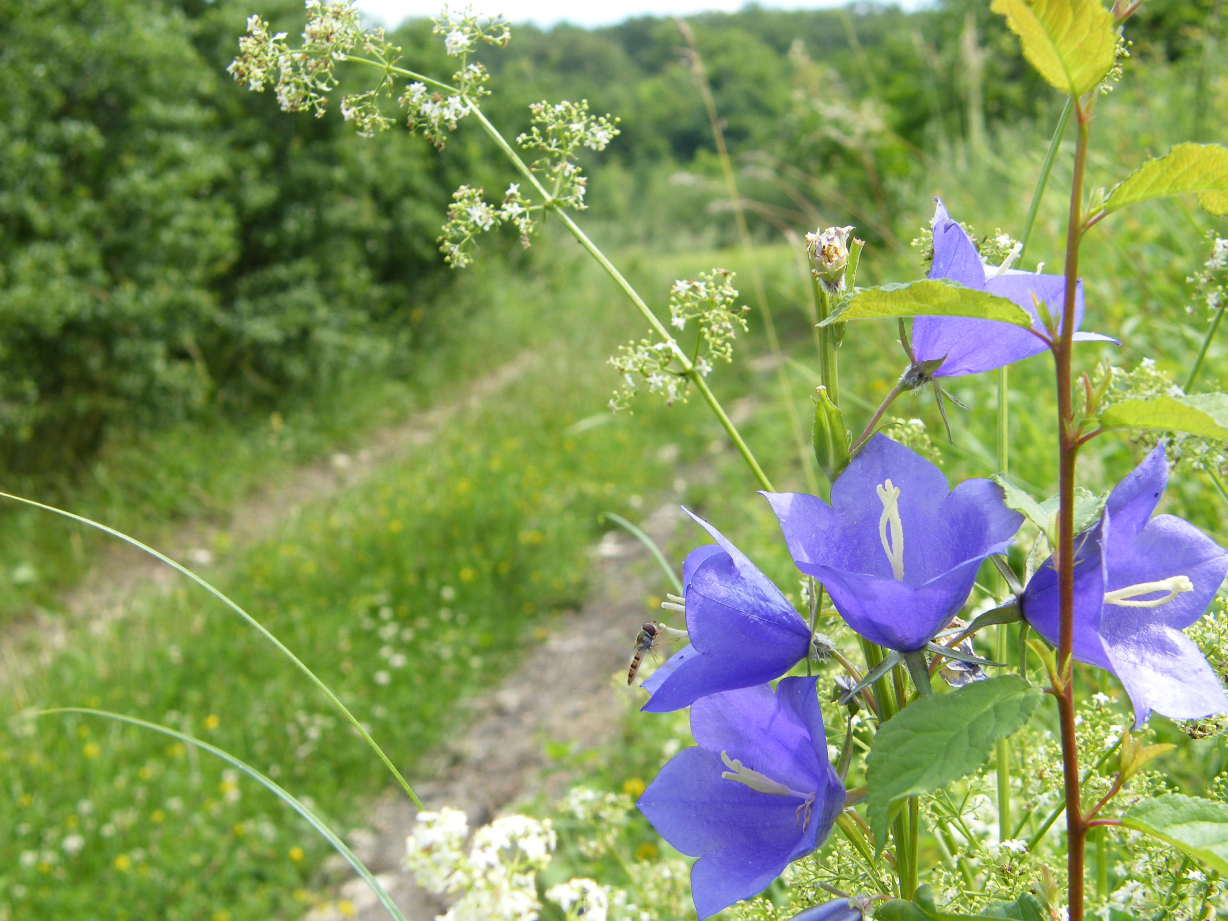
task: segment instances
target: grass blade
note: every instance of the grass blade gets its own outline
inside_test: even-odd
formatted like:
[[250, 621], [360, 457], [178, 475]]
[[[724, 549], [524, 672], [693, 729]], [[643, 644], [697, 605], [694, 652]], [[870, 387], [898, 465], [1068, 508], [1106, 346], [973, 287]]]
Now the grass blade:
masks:
[[55, 708], [44, 711], [39, 715], [50, 715], [66, 713], [96, 716], [158, 732], [201, 749], [228, 763], [249, 776], [273, 793], [307, 821], [348, 862], [367, 884], [395, 921], [407, 921], [378, 881], [337, 835], [330, 829], [304, 804], [261, 772], [228, 753], [205, 742], [167, 727], [117, 713], [86, 708]]
[[358, 720], [330, 689], [288, 648], [269, 631], [235, 602], [204, 579], [162, 553], [119, 531], [89, 519], [61, 509], [0, 491], [0, 498], [5, 498], [73, 520], [109, 534], [145, 552], [189, 578], [222, 602], [246, 621], [298, 667], [345, 718], [360, 736], [373, 750], [393, 775], [414, 804], [421, 810], [423, 805], [410, 786], [389, 758]]
[[604, 512], [602, 517], [610, 519], [622, 527], [642, 542], [652, 553], [673, 584], [678, 595], [684, 595], [684, 586], [676, 573], [654, 540], [640, 528], [618, 514], [610, 512]]

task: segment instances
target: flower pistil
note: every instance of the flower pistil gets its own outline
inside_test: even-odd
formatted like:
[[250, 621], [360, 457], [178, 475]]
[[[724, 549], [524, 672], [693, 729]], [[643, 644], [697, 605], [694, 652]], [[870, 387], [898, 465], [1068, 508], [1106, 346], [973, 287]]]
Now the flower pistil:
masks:
[[879, 534], [882, 545], [890, 563], [894, 578], [898, 581], [904, 581], [904, 547], [903, 530], [898, 505], [900, 489], [894, 486], [889, 477], [885, 482], [876, 487], [877, 494], [883, 506], [883, 511], [879, 521]]
[[[1191, 580], [1185, 575], [1178, 575], [1163, 580], [1140, 583], [1106, 593], [1104, 597], [1104, 603], [1126, 607], [1155, 608], [1168, 603], [1183, 593], [1193, 591], [1195, 587]], [[1132, 600], [1144, 595], [1162, 591], [1168, 593], [1160, 598], [1144, 600]]]

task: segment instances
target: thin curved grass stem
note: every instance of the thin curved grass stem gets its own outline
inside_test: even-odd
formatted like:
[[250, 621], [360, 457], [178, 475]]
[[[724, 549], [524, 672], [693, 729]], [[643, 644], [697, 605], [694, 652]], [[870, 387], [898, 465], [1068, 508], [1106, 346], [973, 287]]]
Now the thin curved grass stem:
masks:
[[304, 804], [261, 772], [226, 752], [198, 739], [163, 726], [132, 717], [107, 711], [85, 708], [56, 708], [43, 711], [39, 715], [51, 715], [68, 713], [95, 716], [131, 725], [160, 733], [201, 749], [228, 763], [249, 776], [281, 799], [313, 827], [351, 866], [370, 888], [373, 893], [395, 921], [407, 921], [379, 882], [335, 833]]
[[16, 495], [0, 492], [0, 496], [87, 525], [119, 539], [154, 557], [189, 578], [236, 613], [255, 629], [303, 672], [309, 679], [345, 718], [360, 736], [379, 757], [418, 809], [424, 808], [421, 801], [381, 747], [377, 744], [360, 722], [321, 679], [288, 648], [244, 609], [207, 581], [167, 556], [132, 537], [105, 525], [67, 511]]

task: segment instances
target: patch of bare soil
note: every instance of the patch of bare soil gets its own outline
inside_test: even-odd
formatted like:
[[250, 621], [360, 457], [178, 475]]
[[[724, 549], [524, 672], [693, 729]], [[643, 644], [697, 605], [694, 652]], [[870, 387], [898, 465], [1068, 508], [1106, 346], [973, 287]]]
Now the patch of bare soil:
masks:
[[[431, 441], [453, 417], [463, 410], [475, 408], [519, 380], [536, 358], [527, 352], [468, 386], [462, 396], [451, 402], [416, 413], [402, 423], [373, 433], [363, 448], [352, 454], [338, 454], [298, 469], [281, 482], [253, 494], [238, 504], [227, 523], [188, 522], [157, 549], [196, 571], [205, 572], [218, 561], [207, 548], [217, 545], [218, 534], [226, 533], [229, 556], [237, 555], [294, 518], [304, 506], [320, 501], [366, 479], [378, 469]], [[0, 686], [19, 689], [22, 677], [44, 667], [83, 630], [96, 634], [124, 615], [137, 595], [154, 585], [165, 591], [182, 576], [150, 556], [117, 540], [75, 589], [66, 594], [59, 614], [40, 614], [0, 634]]]
[[[506, 806], [539, 795], [557, 799], [576, 778], [548, 758], [545, 742], [562, 742], [579, 751], [615, 741], [625, 710], [610, 680], [613, 674], [625, 674], [639, 626], [653, 615], [643, 606], [646, 596], [660, 594], [669, 584], [642, 544], [623, 532], [610, 532], [593, 550], [592, 593], [580, 611], [561, 616], [551, 626], [547, 636], [495, 690], [466, 703], [467, 723], [445, 747], [428, 758], [409, 780], [429, 810], [449, 806], [466, 811], [472, 829], [487, 823]], [[429, 921], [446, 910], [446, 905], [414, 884], [412, 877], [402, 866], [406, 840], [417, 812], [405, 796], [388, 796], [373, 808], [366, 829], [348, 834], [348, 842], [393, 898], [409, 921]], [[341, 884], [335, 900], [310, 912], [305, 921], [386, 921], [388, 914], [359, 877]], [[641, 527], [662, 546], [685, 518], [676, 503], [668, 503], [653, 513]], [[339, 857], [327, 864], [327, 870], [344, 872], [347, 867]]]

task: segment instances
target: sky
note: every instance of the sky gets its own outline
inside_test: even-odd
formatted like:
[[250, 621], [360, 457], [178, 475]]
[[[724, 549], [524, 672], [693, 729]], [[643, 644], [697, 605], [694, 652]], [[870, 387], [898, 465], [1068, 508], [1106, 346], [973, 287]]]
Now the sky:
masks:
[[[573, 0], [487, 0], [472, 4], [482, 12], [500, 13], [513, 22], [530, 21], [540, 26], [549, 26], [564, 21], [583, 26], [595, 26], [611, 24], [636, 15], [686, 15], [706, 11], [734, 12], [746, 5], [746, 0], [604, 0], [584, 2]], [[358, 0], [357, 7], [388, 26], [395, 26], [406, 18], [435, 15], [439, 10], [443, 0]], [[841, 5], [848, 0], [766, 0], [761, 6], [776, 9], [809, 9]], [[903, 0], [900, 5], [911, 8], [920, 4], [914, 0]], [[452, 6], [463, 6], [464, 2], [453, 2]]]

